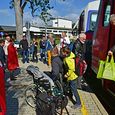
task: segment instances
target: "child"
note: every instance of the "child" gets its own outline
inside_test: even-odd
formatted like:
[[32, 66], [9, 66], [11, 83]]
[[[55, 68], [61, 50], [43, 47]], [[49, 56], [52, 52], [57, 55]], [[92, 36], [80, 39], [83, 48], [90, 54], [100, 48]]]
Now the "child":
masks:
[[77, 108], [81, 108], [81, 103], [79, 95], [77, 91], [77, 77], [78, 77], [75, 73], [75, 59], [74, 61], [75, 56], [70, 50], [67, 46], [66, 46], [62, 48], [61, 51], [61, 55], [63, 56], [64, 60], [65, 70], [66, 68], [66, 74], [63, 76], [68, 79], [67, 80], [69, 83], [69, 85], [73, 95], [75, 96], [75, 102], [74, 106], [71, 107], [75, 109]]

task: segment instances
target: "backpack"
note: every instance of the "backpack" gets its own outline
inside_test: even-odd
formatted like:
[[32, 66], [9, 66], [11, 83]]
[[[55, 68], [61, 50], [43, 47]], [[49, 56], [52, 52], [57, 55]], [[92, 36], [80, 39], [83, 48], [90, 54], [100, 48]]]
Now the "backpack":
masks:
[[87, 64], [83, 62], [83, 60], [79, 57], [76, 56], [75, 59], [75, 71], [76, 75], [80, 76], [84, 76], [83, 75], [85, 72], [87, 68]]

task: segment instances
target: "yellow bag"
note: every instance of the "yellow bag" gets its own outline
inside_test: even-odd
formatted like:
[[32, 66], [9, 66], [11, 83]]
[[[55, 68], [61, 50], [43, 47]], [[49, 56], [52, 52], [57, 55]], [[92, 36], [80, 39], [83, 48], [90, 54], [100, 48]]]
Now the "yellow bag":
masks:
[[103, 79], [107, 79], [110, 80], [115, 81], [115, 65], [113, 56], [112, 54], [110, 61], [109, 63], [109, 56], [107, 56], [107, 58], [105, 62], [105, 65], [102, 77]]
[[97, 78], [100, 79], [102, 78], [105, 66], [105, 61], [101, 60], [99, 62], [99, 67], [97, 75]]

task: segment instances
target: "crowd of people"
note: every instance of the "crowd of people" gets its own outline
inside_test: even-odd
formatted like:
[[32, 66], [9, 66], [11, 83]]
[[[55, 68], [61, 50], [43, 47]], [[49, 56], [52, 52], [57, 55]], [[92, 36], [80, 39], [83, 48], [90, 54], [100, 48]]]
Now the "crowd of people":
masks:
[[[63, 86], [63, 82], [67, 82], [70, 89], [70, 91], [68, 95], [73, 104], [72, 108], [76, 109], [77, 108], [81, 108], [81, 102], [80, 97], [78, 93], [77, 88], [82, 89], [82, 85], [85, 85], [83, 84], [84, 82], [86, 87], [87, 85], [83, 80], [83, 74], [77, 74], [76, 71], [76, 64], [75, 60], [76, 56], [78, 58], [87, 66], [85, 59], [85, 45], [86, 37], [85, 33], [83, 33], [79, 34], [78, 38], [71, 44], [70, 40], [67, 36], [65, 32], [62, 32], [62, 35], [60, 39], [58, 44], [56, 44], [55, 39], [54, 39], [52, 34], [49, 34], [47, 37], [44, 33], [42, 36], [42, 37], [38, 43], [38, 40], [34, 38], [33, 38], [31, 44], [30, 42], [30, 47], [28, 41], [25, 36], [21, 39], [19, 46], [21, 50], [22, 62], [24, 63], [32, 61], [37, 63], [39, 61], [38, 54], [38, 46], [40, 49], [40, 61], [42, 61], [48, 65], [49, 66], [51, 66], [51, 73], [50, 77], [52, 78], [54, 82], [60, 78], [60, 76], [62, 80], [61, 82]], [[9, 70], [10, 76], [10, 80], [16, 80], [16, 77], [14, 76], [14, 72], [18, 67], [19, 69], [18, 55], [17, 51], [11, 38], [10, 35], [6, 34], [5, 35], [5, 40], [1, 39], [0, 40], [0, 67], [4, 68], [3, 69], [7, 68]], [[115, 49], [115, 46], [113, 46], [113, 48], [108, 51], [108, 55], [112, 55]], [[111, 18], [111, 22], [114, 26], [115, 24], [115, 16], [112, 15]], [[78, 69], [80, 69], [80, 66], [77, 66]], [[74, 101], [73, 96], [74, 94], [75, 99]], [[32, 59], [29, 58], [30, 54]], [[86, 70], [86, 67], [83, 69]]]
[[[37, 40], [38, 39], [33, 39], [29, 46], [28, 40], [27, 40], [25, 36], [24, 36], [20, 42], [19, 46], [21, 50], [22, 62], [24, 63], [28, 62], [27, 63], [31, 62], [29, 61], [38, 62], [38, 45], [40, 48], [40, 60], [42, 61], [52, 68], [50, 77], [52, 78], [54, 82], [59, 79], [60, 75], [62, 78], [61, 78], [64, 82], [66, 81], [69, 85], [70, 89], [71, 89], [69, 97], [73, 100], [73, 104], [74, 104], [73, 108], [77, 108], [81, 107], [81, 103], [79, 95], [77, 91], [78, 86], [76, 85], [81, 83], [82, 76], [78, 76], [75, 72], [75, 63], [74, 59], [76, 56], [80, 56], [80, 57], [85, 63], [84, 54], [84, 47], [86, 36], [84, 33], [80, 34], [78, 39], [73, 43], [73, 51], [70, 47], [70, 39], [67, 37], [65, 32], [62, 32], [62, 35], [59, 41], [59, 44], [56, 44], [52, 34], [49, 34], [47, 37], [44, 33], [42, 36], [42, 39], [40, 39], [39, 44]], [[6, 34], [5, 35], [5, 40], [1, 39], [0, 40], [0, 64], [4, 69], [7, 68], [10, 74], [10, 81], [18, 79], [14, 76], [14, 72], [18, 67], [19, 69], [18, 55], [17, 51], [11, 38], [10, 35]], [[29, 56], [31, 50], [32, 59], [30, 60]], [[72, 98], [73, 94], [75, 96], [75, 100], [73, 99]], [[77, 79], [80, 78], [80, 80]], [[78, 87], [81, 88], [81, 87], [82, 86]]]

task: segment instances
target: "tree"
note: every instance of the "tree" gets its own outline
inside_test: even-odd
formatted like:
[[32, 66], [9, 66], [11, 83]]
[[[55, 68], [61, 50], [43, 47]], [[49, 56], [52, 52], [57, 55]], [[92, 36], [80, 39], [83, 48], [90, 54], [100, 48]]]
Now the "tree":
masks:
[[[32, 16], [40, 16], [40, 17], [45, 23], [46, 24], [49, 19], [49, 18], [51, 15], [47, 12], [54, 7], [50, 6], [50, 1], [52, 0], [11, 0], [10, 4], [10, 8], [14, 8], [15, 12], [16, 22], [16, 36], [17, 40], [18, 40], [20, 41], [23, 36], [23, 15], [24, 9], [27, 5], [28, 2], [29, 6], [29, 7], [31, 11]], [[66, 0], [61, 0], [64, 1]]]

